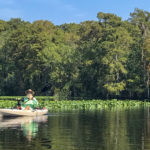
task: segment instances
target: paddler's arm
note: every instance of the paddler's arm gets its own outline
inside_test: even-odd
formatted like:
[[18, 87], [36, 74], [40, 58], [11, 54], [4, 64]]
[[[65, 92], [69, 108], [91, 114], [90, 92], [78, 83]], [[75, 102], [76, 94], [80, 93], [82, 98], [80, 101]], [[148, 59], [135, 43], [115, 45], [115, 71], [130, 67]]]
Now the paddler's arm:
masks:
[[38, 102], [36, 98], [34, 98], [34, 108], [38, 108], [39, 103]]
[[21, 102], [21, 107], [24, 108], [26, 107], [26, 102], [28, 101], [28, 97], [27, 99], [26, 97], [22, 99]]

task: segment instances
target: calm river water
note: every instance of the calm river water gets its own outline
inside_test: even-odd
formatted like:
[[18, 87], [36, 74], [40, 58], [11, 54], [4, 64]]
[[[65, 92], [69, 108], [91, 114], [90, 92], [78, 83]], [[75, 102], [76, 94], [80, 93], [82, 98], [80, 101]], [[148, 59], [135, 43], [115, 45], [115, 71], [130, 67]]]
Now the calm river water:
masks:
[[37, 118], [26, 117], [22, 118], [1, 118], [0, 123], [0, 150], [48, 150], [46, 149], [55, 150], [150, 150], [150, 119], [149, 108], [137, 108], [135, 109], [129, 109], [123, 110], [117, 109], [113, 110], [85, 111], [72, 111], [55, 113], [53, 112], [46, 116], [41, 117]]

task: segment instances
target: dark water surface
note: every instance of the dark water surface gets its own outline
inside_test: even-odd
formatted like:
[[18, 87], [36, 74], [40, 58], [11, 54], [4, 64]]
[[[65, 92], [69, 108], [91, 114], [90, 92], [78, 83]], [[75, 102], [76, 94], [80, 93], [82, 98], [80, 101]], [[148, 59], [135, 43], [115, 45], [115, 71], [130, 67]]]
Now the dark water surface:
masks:
[[51, 113], [47, 116], [36, 118], [27, 117], [21, 118], [1, 118], [0, 123], [0, 150], [48, 150], [46, 149], [55, 150], [150, 150], [150, 119], [149, 108], [139, 108], [135, 109], [130, 109], [122, 110], [118, 109], [114, 110], [84, 111], [72, 111], [55, 113]]

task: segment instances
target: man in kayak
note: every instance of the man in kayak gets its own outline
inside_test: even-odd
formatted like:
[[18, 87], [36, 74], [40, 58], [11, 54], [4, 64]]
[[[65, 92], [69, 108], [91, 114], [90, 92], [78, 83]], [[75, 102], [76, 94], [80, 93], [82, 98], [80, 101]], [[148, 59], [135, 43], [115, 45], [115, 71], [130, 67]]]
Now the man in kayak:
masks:
[[26, 93], [26, 97], [22, 99], [22, 100], [18, 102], [18, 108], [17, 106], [18, 109], [27, 110], [32, 110], [38, 107], [38, 102], [34, 96], [35, 92], [33, 90], [29, 89], [24, 93]]

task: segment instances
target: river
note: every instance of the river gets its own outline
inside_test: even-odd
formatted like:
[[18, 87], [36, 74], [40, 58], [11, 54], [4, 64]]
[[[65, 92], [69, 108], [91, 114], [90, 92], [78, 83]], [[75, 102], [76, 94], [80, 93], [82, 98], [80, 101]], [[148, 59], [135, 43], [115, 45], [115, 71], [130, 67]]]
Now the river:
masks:
[[46, 116], [39, 117], [33, 118], [29, 117], [7, 118], [1, 118], [0, 123], [0, 150], [48, 150], [46, 149], [55, 150], [150, 150], [150, 119], [149, 108], [145, 108], [141, 107], [141, 108], [128, 109], [96, 110], [87, 111], [83, 110], [65, 111], [55, 112], [51, 112]]

